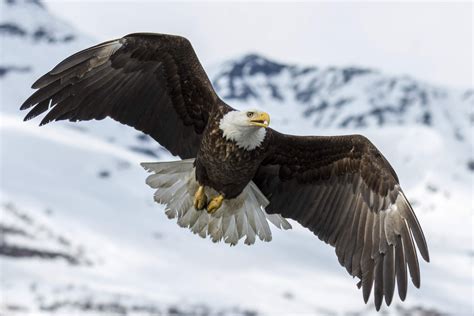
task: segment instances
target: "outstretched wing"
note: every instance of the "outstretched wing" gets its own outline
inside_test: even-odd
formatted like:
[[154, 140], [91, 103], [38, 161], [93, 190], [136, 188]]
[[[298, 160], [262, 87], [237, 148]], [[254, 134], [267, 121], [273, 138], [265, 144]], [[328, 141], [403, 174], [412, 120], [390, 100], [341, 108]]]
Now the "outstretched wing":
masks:
[[122, 123], [133, 127], [151, 136], [172, 153], [184, 159], [196, 156], [201, 137], [211, 111], [217, 105], [223, 104], [217, 96], [189, 41], [183, 37], [159, 34], [137, 33], [100, 44], [77, 53], [67, 58], [35, 82], [31, 88], [39, 89], [20, 106], [22, 110], [33, 107], [24, 119], [31, 119], [49, 110], [40, 125], [59, 120], [80, 121], [110, 117]]
[[268, 157], [261, 165], [255, 177], [254, 181], [271, 202], [266, 209], [268, 213], [279, 213], [286, 217], [291, 218], [308, 228], [322, 240], [334, 246], [339, 261], [352, 276], [357, 276], [361, 281], [358, 285], [362, 287], [364, 299], [366, 303], [374, 283], [375, 306], [379, 310], [384, 296], [386, 303], [390, 306], [396, 282], [400, 298], [405, 300], [407, 289], [407, 265], [413, 282], [416, 287], [420, 287], [420, 274], [414, 239], [423, 258], [429, 262], [429, 255], [423, 232], [411, 207], [400, 187], [397, 176], [388, 162], [372, 143], [363, 136], [358, 135], [327, 137], [306, 137], [285, 135], [269, 129], [271, 139]]

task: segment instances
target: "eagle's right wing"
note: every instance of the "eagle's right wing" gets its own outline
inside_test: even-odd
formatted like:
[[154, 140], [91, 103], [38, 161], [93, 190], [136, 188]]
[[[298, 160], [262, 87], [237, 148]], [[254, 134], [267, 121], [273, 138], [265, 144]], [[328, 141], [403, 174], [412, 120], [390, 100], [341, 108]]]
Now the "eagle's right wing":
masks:
[[58, 120], [80, 121], [110, 117], [122, 123], [133, 127], [151, 136], [173, 154], [185, 159], [195, 157], [200, 144], [201, 136], [213, 107], [223, 104], [216, 94], [189, 41], [183, 37], [159, 34], [138, 33], [128, 35], [120, 39], [109, 41], [84, 50], [67, 58], [33, 84], [32, 88], [39, 89], [22, 104], [21, 110], [33, 107], [24, 119], [28, 120], [50, 110], [40, 124]]
[[366, 303], [374, 285], [375, 304], [378, 311], [384, 297], [388, 305], [391, 303], [396, 282], [400, 298], [404, 301], [407, 291], [407, 265], [413, 282], [416, 287], [420, 287], [420, 275], [415, 243], [424, 259], [429, 262], [429, 255], [424, 235], [413, 210], [400, 187], [397, 176], [388, 162], [372, 143], [366, 138], [359, 135], [337, 136], [295, 136], [282, 134], [269, 129], [270, 144], [268, 156], [263, 162], [253, 180], [270, 201], [265, 210], [270, 213], [277, 213], [297, 221], [303, 226], [309, 229], [322, 240], [335, 247], [339, 261], [351, 275], [360, 278], [364, 299]]

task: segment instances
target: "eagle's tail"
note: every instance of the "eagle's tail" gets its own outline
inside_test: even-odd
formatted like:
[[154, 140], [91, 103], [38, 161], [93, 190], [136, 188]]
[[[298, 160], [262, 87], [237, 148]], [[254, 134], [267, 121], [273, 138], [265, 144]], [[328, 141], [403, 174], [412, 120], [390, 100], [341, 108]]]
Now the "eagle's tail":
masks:
[[[182, 227], [187, 227], [196, 234], [204, 238], [209, 235], [214, 242], [222, 241], [234, 245], [245, 236], [245, 244], [251, 245], [255, 242], [256, 236], [265, 241], [270, 241], [272, 237], [268, 221], [282, 229], [290, 229], [291, 225], [280, 214], [266, 214], [265, 209], [269, 202], [254, 183], [250, 182], [240, 195], [233, 199], [225, 200], [219, 209], [212, 215], [208, 214], [206, 210], [198, 211], [193, 207], [193, 197], [198, 187], [195, 177], [194, 158], [180, 161], [149, 163], [140, 164], [147, 170], [154, 173], [147, 178], [146, 182], [150, 187], [157, 189], [154, 196], [155, 201], [165, 205], [165, 212], [169, 219], [178, 217], [177, 223]], [[205, 192], [208, 198], [218, 195], [213, 189], [206, 187]]]

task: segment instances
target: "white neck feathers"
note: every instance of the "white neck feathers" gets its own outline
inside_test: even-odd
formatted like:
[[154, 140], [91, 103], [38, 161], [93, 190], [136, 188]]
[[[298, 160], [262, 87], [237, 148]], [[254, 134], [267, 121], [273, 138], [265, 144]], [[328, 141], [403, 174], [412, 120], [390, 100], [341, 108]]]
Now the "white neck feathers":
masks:
[[248, 151], [253, 150], [259, 146], [263, 141], [265, 137], [266, 133], [265, 128], [260, 127], [256, 126], [252, 126], [248, 124], [248, 120], [245, 113], [237, 111], [231, 111], [224, 115], [219, 124], [219, 128], [223, 131], [223, 136], [228, 140], [235, 141], [238, 146]]

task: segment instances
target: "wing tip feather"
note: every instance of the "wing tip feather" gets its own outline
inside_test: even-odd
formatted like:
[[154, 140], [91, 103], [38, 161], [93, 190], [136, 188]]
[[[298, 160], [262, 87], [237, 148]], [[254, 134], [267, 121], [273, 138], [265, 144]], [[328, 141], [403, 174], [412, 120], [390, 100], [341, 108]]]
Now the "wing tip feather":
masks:
[[404, 210], [403, 215], [405, 215], [411, 231], [416, 243], [418, 249], [422, 257], [426, 262], [430, 262], [429, 250], [428, 249], [427, 242], [420, 224], [414, 211], [406, 196], [402, 190], [400, 190], [400, 195], [403, 200], [405, 208], [401, 208]]

